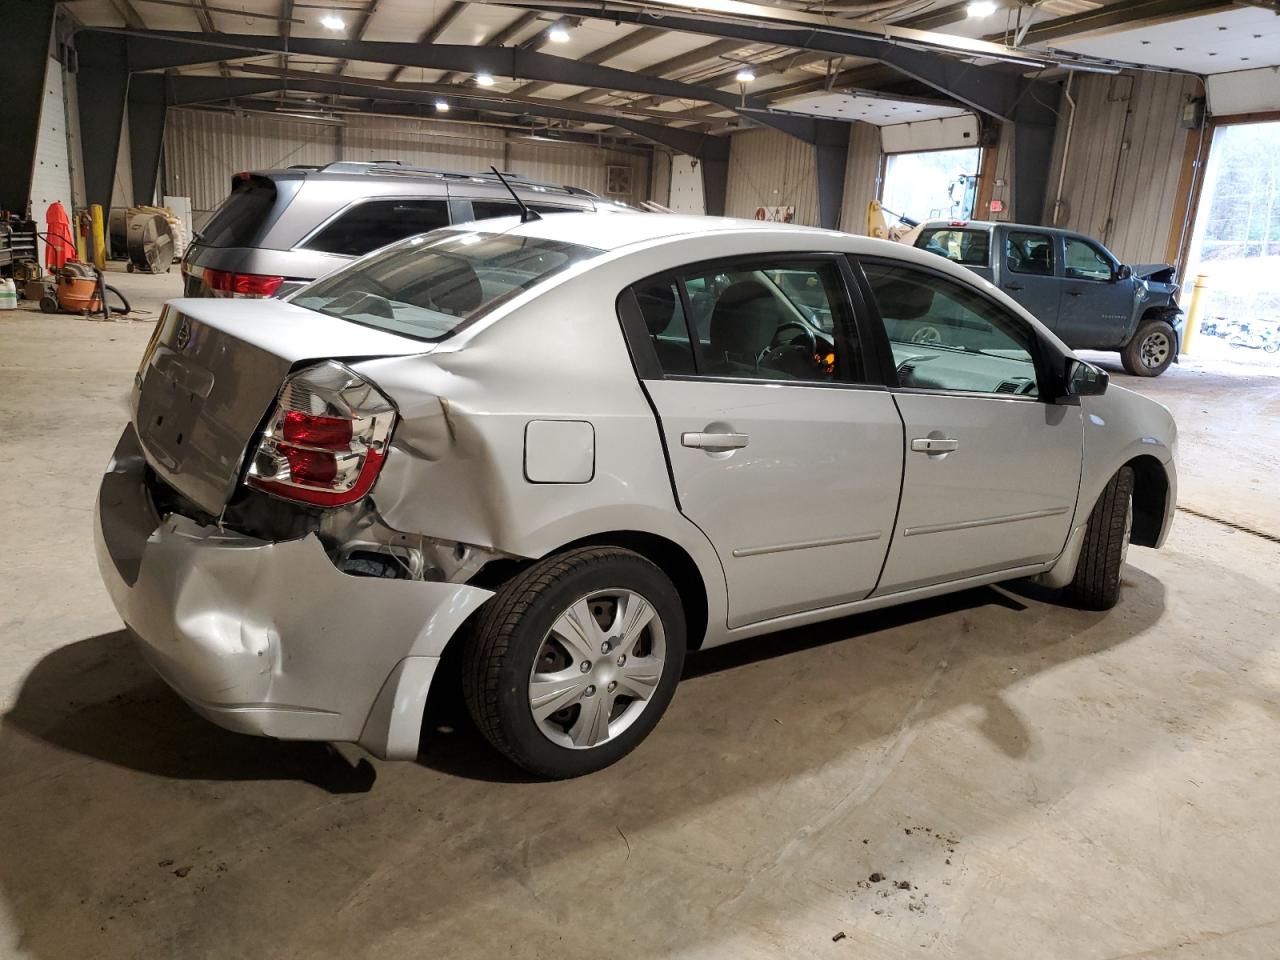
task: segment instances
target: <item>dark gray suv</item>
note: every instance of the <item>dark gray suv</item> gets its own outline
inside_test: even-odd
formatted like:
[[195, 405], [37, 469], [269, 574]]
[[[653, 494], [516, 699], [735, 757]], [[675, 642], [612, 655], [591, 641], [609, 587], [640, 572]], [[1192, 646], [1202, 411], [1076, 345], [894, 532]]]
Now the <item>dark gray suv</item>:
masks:
[[[185, 295], [189, 297], [246, 297], [275, 295], [325, 275], [360, 256], [398, 240], [444, 226], [517, 213], [517, 204], [493, 173], [459, 173], [405, 166], [392, 162], [339, 162], [320, 167], [293, 167], [281, 170], [237, 173], [232, 179], [231, 193], [192, 242], [182, 261]], [[582, 188], [537, 182], [512, 174], [503, 174], [522, 200], [537, 213], [627, 211], [625, 204], [603, 199]]]

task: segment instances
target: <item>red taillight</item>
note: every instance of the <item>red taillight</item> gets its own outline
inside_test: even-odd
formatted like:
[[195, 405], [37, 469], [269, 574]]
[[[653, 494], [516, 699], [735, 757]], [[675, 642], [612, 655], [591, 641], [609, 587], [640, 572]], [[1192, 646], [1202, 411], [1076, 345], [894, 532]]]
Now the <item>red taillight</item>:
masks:
[[270, 296], [275, 293], [284, 281], [285, 277], [249, 274], [206, 268], [203, 272], [203, 279], [206, 286], [215, 291], [246, 296]]
[[324, 507], [339, 506], [355, 502], [369, 493], [384, 461], [396, 412], [388, 400], [363, 378], [341, 364], [329, 360], [287, 379], [251, 460], [246, 482], [251, 486], [287, 499]]
[[285, 441], [307, 446], [341, 450], [346, 448], [353, 438], [352, 421], [344, 419], [318, 416], [291, 410], [284, 413], [283, 426], [283, 437]]

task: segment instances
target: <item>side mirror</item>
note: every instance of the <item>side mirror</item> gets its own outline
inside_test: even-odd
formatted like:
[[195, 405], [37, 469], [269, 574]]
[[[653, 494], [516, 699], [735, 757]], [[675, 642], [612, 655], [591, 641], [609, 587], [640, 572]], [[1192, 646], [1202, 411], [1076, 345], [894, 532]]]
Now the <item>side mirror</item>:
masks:
[[1132, 270], [1130, 266], [1123, 264], [1118, 267], [1116, 275], [1116, 280], [1124, 280], [1129, 279], [1132, 275]]
[[1109, 382], [1109, 376], [1107, 372], [1089, 363], [1075, 359], [1068, 359], [1067, 382], [1067, 394], [1072, 397], [1099, 396], [1106, 392]]

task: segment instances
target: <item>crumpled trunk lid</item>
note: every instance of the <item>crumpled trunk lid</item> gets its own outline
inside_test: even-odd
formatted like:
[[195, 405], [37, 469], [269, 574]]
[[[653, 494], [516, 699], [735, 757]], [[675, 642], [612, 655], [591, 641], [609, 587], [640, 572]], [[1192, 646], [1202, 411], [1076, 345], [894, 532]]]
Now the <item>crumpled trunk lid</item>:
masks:
[[169, 303], [136, 374], [131, 407], [135, 427], [148, 463], [169, 484], [210, 515], [218, 515], [233, 494], [248, 447], [291, 369], [307, 361], [329, 359], [350, 360], [429, 353], [435, 345], [365, 327], [276, 300], [179, 299]]

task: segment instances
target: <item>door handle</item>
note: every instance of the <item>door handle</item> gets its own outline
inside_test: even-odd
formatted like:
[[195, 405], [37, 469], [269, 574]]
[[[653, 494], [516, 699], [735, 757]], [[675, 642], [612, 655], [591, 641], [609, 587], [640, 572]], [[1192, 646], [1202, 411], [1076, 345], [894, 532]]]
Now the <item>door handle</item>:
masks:
[[953, 452], [958, 449], [958, 440], [950, 438], [939, 439], [931, 438], [916, 438], [911, 441], [911, 451], [929, 454], [936, 454]]
[[681, 444], [686, 447], [701, 449], [720, 450], [740, 449], [746, 447], [749, 441], [749, 435], [740, 433], [721, 433], [683, 432], [681, 436]]
[[1023, 290], [1023, 285], [1019, 283], [1010, 283], [1003, 284], [1005, 288], [1011, 290]]
[[1078, 297], [1082, 295], [1082, 291], [1076, 291], [1069, 290], [1065, 292], [1069, 295], [1067, 296]]

